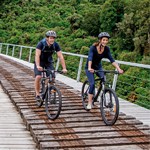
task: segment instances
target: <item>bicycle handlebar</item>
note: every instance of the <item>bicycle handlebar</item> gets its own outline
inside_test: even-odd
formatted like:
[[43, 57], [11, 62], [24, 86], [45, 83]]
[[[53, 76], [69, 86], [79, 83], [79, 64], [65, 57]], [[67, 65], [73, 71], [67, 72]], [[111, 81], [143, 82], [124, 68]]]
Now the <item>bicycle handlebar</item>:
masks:
[[57, 70], [44, 69], [43, 70], [42, 72], [47, 72], [54, 73], [58, 72], [57, 73], [63, 74], [63, 71]]
[[107, 73], [120, 74], [118, 71], [112, 70], [94, 70], [94, 73], [101, 72]]

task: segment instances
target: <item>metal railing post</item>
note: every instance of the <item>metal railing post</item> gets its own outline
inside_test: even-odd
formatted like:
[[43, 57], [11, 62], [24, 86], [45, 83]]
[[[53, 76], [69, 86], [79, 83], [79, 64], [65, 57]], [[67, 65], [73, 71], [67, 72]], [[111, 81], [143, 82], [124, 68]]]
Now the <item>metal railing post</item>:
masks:
[[21, 45], [20, 50], [19, 59], [21, 59], [22, 53], [22, 47]]
[[28, 62], [30, 62], [31, 61], [32, 49], [31, 47], [30, 50]]
[[8, 51], [9, 45], [7, 45], [6, 51], [6, 55], [8, 55]]
[[80, 57], [79, 67], [78, 68], [77, 81], [78, 83], [80, 80], [80, 76], [82, 69], [83, 57]]
[[2, 42], [0, 45], [0, 54], [2, 51]]
[[[112, 88], [115, 92], [117, 82], [118, 76], [118, 74], [114, 74], [113, 85], [112, 83]], [[117, 71], [117, 69], [114, 70]]]
[[13, 58], [14, 56], [14, 54], [15, 46], [13, 46], [12, 55]]

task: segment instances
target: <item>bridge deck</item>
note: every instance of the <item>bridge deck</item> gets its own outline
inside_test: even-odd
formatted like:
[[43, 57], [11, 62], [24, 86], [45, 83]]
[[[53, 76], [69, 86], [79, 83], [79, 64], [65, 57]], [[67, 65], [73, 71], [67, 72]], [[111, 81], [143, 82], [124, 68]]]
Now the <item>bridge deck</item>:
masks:
[[[150, 110], [144, 108], [132, 103], [127, 101], [120, 98], [119, 97], [120, 107], [120, 111], [125, 114], [130, 116], [130, 115], [134, 117], [138, 120], [142, 122], [145, 125], [149, 125], [150, 127]], [[57, 80], [58, 80], [67, 85], [73, 88], [74, 89], [79, 92], [79, 96], [81, 91], [82, 85], [82, 83], [70, 78], [60, 74], [57, 75]], [[28, 67], [33, 69], [33, 64], [31, 63], [25, 62], [27, 61], [20, 60], [16, 58], [8, 56], [6, 56], [2, 54], [0, 54], [0, 56], [4, 56], [5, 57], [13, 60]]]
[[31, 69], [13, 61], [0, 56], [1, 61], [0, 66], [1, 70], [0, 74], [0, 78], [3, 89], [4, 88], [21, 115], [28, 129], [32, 135], [39, 149], [50, 149], [54, 148], [63, 149], [99, 149], [97, 150], [105, 149], [109, 150], [118, 149], [126, 150], [127, 149], [149, 149], [149, 126], [144, 125], [133, 117], [120, 112], [119, 118], [115, 125], [111, 127], [109, 126], [105, 126], [101, 118], [99, 111], [96, 107], [89, 112], [86, 112], [83, 108], [81, 102], [81, 98], [79, 95], [79, 91], [66, 84], [57, 80], [57, 85], [61, 90], [63, 97], [63, 105], [61, 114], [59, 118], [54, 121], [48, 120], [44, 108], [44, 106], [40, 108], [37, 107], [34, 98], [34, 88], [33, 81], [34, 79], [33, 72]]

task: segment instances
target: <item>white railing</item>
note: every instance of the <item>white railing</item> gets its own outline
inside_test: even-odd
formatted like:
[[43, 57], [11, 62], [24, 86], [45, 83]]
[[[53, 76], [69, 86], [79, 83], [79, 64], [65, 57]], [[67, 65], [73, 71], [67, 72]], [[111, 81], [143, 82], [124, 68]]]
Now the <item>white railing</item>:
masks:
[[[10, 53], [12, 54], [10, 54], [13, 58], [14, 56], [16, 47], [17, 48], [19, 48], [19, 53], [18, 58], [21, 59], [22, 59], [22, 55], [23, 49], [29, 49], [28, 56], [28, 62], [31, 62], [31, 58], [33, 54], [33, 52], [35, 49], [35, 47], [25, 46], [12, 44], [4, 43], [0, 43], [0, 53], [2, 53], [8, 55]], [[87, 58], [87, 56], [85, 55], [78, 54], [66, 52], [61, 52], [64, 54], [62, 55], [74, 56], [80, 58], [79, 64], [78, 65], [77, 76], [76, 78], [77, 82], [81, 80], [80, 79], [83, 63], [83, 59]], [[122, 61], [120, 61], [116, 60], [116, 62], [120, 65], [126, 65], [130, 66], [143, 68], [148, 69], [150, 69], [150, 65], [141, 64], [128, 62]], [[112, 83], [112, 87], [115, 91], [117, 81], [118, 75], [114, 75], [113, 84]], [[56, 65], [56, 70], [59, 66], [59, 60], [58, 58]], [[105, 59], [102, 60], [108, 62], [110, 61], [106, 59]], [[11, 51], [10, 49], [11, 46]]]
[[8, 55], [10, 46], [12, 47], [12, 49], [11, 56], [14, 57], [15, 52], [15, 48], [18, 47], [19, 49], [19, 59], [23, 58], [22, 57], [22, 52], [23, 48], [25, 48], [29, 49], [29, 53], [28, 62], [31, 62], [32, 51], [36, 48], [34, 47], [25, 46], [12, 44], [4, 43], [0, 43], [0, 53], [2, 53], [2, 50], [3, 46], [6, 46], [6, 50], [5, 54]]

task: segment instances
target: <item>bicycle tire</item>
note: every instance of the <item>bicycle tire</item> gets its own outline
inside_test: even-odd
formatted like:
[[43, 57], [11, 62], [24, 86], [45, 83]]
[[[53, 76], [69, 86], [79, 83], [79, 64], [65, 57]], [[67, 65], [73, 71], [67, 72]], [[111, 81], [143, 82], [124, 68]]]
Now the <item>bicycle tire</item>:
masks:
[[[117, 96], [114, 90], [110, 88], [106, 88], [104, 91], [104, 93], [103, 93], [101, 98], [102, 98], [100, 103], [100, 107], [101, 115], [103, 120], [106, 125], [114, 125], [118, 118], [119, 114], [119, 101]], [[110, 112], [107, 111], [110, 110]]]
[[58, 88], [57, 88], [54, 86], [50, 86], [47, 91], [46, 96], [45, 103], [45, 107], [46, 113], [49, 119], [54, 120], [60, 115], [62, 104], [62, 100], [61, 93]]
[[39, 106], [40, 108], [43, 104], [44, 100], [42, 98], [42, 94], [44, 93], [45, 89], [45, 82], [46, 81], [42, 80], [40, 82], [41, 86], [40, 84], [41, 89], [40, 94], [41, 92], [41, 101], [37, 101], [38, 108]]
[[83, 83], [82, 88], [81, 94], [82, 100], [82, 104], [85, 110], [89, 111], [89, 109], [87, 109], [88, 98], [89, 84], [88, 80], [87, 80]]

